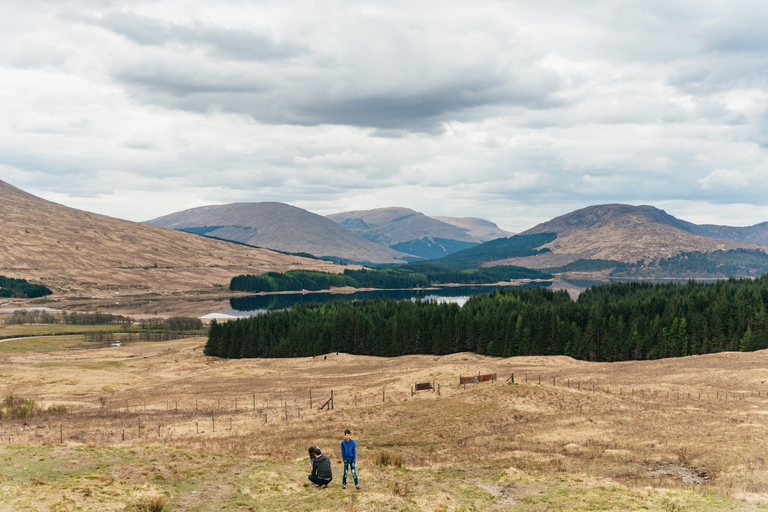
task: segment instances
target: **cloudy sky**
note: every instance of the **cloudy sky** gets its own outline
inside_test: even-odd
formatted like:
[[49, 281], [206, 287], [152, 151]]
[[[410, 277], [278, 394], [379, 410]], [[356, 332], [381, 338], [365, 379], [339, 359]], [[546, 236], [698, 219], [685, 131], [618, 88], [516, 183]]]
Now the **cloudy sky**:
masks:
[[697, 223], [752, 225], [768, 218], [768, 1], [662, 0], [414, 1], [200, 1], [0, 0], [0, 179], [39, 196], [77, 208], [138, 221], [201, 205], [279, 200], [321, 214], [399, 205], [432, 215], [484, 217], [513, 232], [587, 205], [613, 202], [655, 205], [678, 217]]

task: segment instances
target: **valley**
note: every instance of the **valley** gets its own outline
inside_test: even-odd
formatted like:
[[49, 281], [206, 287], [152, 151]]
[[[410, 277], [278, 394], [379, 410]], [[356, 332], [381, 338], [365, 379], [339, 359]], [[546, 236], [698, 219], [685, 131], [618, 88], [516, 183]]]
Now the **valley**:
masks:
[[[564, 357], [494, 358], [467, 353], [380, 358], [331, 353], [316, 358], [223, 360], [202, 355], [203, 338], [90, 349], [83, 339], [65, 344], [21, 339], [12, 350], [0, 343], [1, 393], [33, 400], [42, 407], [65, 406], [66, 413], [0, 421], [3, 487], [0, 491], [3, 506], [15, 510], [125, 510], [159, 499], [170, 510], [372, 510], [440, 511], [637, 510], [755, 511], [768, 509], [764, 430], [768, 429], [768, 352], [729, 353], [673, 359], [616, 363], [588, 363]], [[350, 427], [358, 444], [358, 469], [362, 490], [340, 490], [339, 440], [344, 429]], [[307, 486], [307, 446], [317, 444], [333, 459], [334, 483], [324, 492]], [[498, 381], [457, 386], [460, 375], [496, 373]], [[414, 382], [439, 383], [440, 392], [410, 392]], [[333, 392], [333, 410], [318, 410]]]

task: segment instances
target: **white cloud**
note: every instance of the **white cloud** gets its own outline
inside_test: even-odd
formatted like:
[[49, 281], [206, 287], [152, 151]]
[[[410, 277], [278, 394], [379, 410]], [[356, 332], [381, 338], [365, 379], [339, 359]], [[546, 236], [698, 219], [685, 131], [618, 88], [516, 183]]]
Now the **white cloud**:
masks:
[[768, 154], [768, 40], [763, 27], [768, 8], [757, 1], [736, 5], [717, 0], [538, 2], [482, 0], [471, 4], [455, 1], [395, 2], [207, 2], [170, 0], [116, 4], [110, 0], [34, 0], [4, 4], [0, 30], [0, 179], [68, 205], [141, 221], [195, 205], [241, 201], [283, 201], [321, 213], [397, 205], [434, 215], [481, 216], [515, 232], [573, 209], [597, 203], [670, 204], [692, 218], [709, 218], [712, 211], [730, 212], [729, 221], [741, 225], [764, 221]]
[[747, 178], [740, 172], [736, 170], [720, 169], [716, 169], [703, 178], [699, 180], [702, 189], [707, 190], [730, 189], [740, 189], [750, 186]]

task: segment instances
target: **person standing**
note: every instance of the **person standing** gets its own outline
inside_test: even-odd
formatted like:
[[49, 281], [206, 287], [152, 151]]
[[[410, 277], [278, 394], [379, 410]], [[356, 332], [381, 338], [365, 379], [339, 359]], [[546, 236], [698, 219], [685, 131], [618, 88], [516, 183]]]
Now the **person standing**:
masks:
[[356, 448], [355, 441], [351, 439], [351, 433], [349, 429], [344, 431], [344, 440], [341, 441], [341, 453], [344, 466], [344, 470], [342, 484], [342, 489], [346, 489], [346, 484], [348, 472], [348, 469], [351, 469], [351, 473], [353, 477], [356, 489], [360, 489], [358, 478], [356, 471]]
[[315, 446], [312, 452], [312, 472], [307, 478], [315, 485], [321, 488], [326, 488], [332, 480], [332, 472], [330, 460], [324, 455], [322, 453], [319, 447]]

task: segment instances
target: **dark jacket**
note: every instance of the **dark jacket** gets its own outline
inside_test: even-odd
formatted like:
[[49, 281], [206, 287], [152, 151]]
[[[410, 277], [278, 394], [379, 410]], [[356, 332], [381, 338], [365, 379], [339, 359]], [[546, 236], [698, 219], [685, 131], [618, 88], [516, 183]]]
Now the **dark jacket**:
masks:
[[331, 480], [332, 476], [331, 461], [324, 455], [320, 455], [313, 459], [312, 466], [312, 475], [315, 475], [319, 478], [325, 480]]

